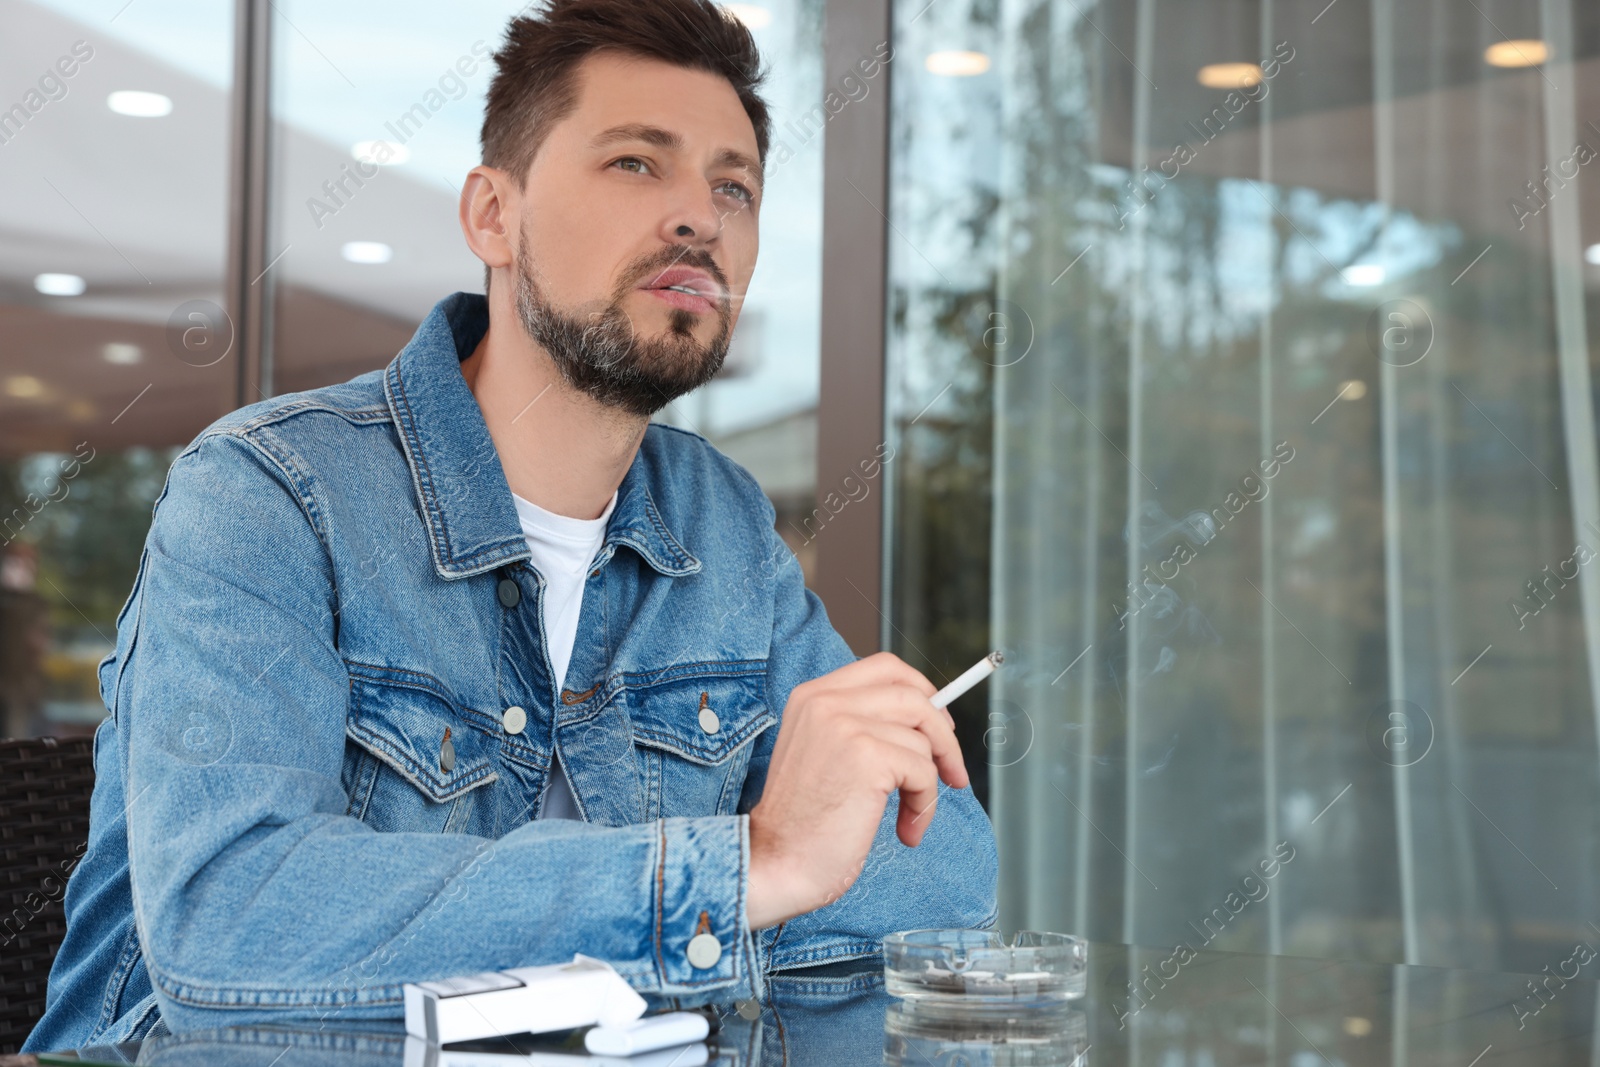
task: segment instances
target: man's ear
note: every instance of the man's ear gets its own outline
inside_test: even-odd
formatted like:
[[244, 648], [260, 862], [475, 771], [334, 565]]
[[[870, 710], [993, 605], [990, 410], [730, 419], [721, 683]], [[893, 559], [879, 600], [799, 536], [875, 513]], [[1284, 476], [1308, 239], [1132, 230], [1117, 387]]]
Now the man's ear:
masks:
[[510, 267], [514, 260], [514, 250], [507, 233], [515, 223], [516, 190], [508, 174], [495, 168], [480, 164], [469, 171], [462, 188], [458, 213], [463, 234], [470, 249], [490, 269]]

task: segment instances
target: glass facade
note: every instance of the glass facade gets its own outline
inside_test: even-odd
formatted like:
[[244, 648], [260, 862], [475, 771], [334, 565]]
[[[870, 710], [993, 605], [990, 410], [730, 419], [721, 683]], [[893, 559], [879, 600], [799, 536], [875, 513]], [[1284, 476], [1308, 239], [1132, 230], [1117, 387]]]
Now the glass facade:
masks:
[[0, 70], [7, 72], [0, 102], [0, 482], [0, 736], [88, 734], [103, 716], [94, 667], [114, 646], [116, 615], [133, 582], [151, 508], [174, 450], [232, 405], [231, 333], [222, 310], [228, 225], [229, 110], [233, 32], [230, 6], [150, 0], [121, 13], [84, 0], [7, 4], [0, 16]]
[[964, 719], [988, 764], [988, 804], [1002, 842], [1002, 926], [1070, 930], [1106, 940], [1536, 972], [1562, 959], [1600, 915], [1600, 753], [1595, 742], [1600, 654], [1600, 520], [1588, 314], [1600, 276], [1594, 180], [1600, 15], [1591, 4], [1353, 0], [1308, 6], [1263, 0], [957, 0], [897, 2], [892, 129], [888, 413], [897, 444], [890, 522], [891, 647], [919, 667], [967, 663], [997, 645], [1009, 661]]

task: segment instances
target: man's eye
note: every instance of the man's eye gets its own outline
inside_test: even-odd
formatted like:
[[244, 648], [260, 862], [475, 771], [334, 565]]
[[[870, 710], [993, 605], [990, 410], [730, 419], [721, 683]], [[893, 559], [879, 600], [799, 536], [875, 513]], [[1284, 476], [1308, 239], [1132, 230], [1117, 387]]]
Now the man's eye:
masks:
[[635, 173], [644, 173], [648, 172], [648, 165], [636, 157], [625, 157], [613, 162], [611, 166], [617, 166]]
[[746, 203], [753, 201], [753, 195], [749, 189], [738, 183], [730, 180], [723, 183], [719, 188], [728, 192], [736, 198]]

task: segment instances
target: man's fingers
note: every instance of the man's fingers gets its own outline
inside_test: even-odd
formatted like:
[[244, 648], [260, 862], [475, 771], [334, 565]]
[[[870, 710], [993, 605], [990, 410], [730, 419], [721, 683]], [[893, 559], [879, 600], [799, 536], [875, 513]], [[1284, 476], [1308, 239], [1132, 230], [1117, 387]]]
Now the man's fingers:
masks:
[[879, 755], [886, 761], [895, 777], [899, 794], [899, 811], [897, 817], [897, 835], [908, 847], [915, 847], [920, 841], [936, 810], [938, 794], [938, 778], [933, 763], [919, 752], [901, 745], [887, 744], [881, 747]]
[[934, 762], [934, 742], [927, 734], [912, 727], [880, 720], [866, 720], [859, 725], [859, 729], [868, 736], [885, 745], [892, 745], [909, 750], [923, 759]]
[[907, 685], [932, 698], [938, 688], [920, 672], [892, 653], [880, 652], [853, 662], [804, 684], [821, 688], [854, 688], [863, 686], [896, 684]]
[[919, 730], [927, 736], [932, 746], [932, 755], [939, 768], [940, 776], [954, 788], [965, 788], [970, 784], [959, 742], [955, 734], [953, 719], [930, 704], [927, 699], [904, 686], [889, 686], [873, 693], [868, 706], [869, 716], [901, 726]]
[[937, 790], [925, 805], [916, 804], [903, 792], [900, 797], [897, 818], [897, 835], [901, 841], [909, 847], [917, 847], [931, 823], [937, 807]]

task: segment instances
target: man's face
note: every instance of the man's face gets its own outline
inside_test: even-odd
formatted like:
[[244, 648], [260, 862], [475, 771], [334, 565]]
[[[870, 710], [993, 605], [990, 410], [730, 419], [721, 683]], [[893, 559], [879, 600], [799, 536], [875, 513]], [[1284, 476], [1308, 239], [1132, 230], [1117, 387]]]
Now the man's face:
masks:
[[754, 129], [731, 84], [717, 75], [636, 57], [601, 52], [582, 61], [577, 72], [577, 107], [550, 130], [526, 176], [516, 260], [518, 315], [531, 338], [548, 351], [568, 382], [600, 401], [645, 417], [708, 380], [721, 368], [757, 257], [760, 186]]

